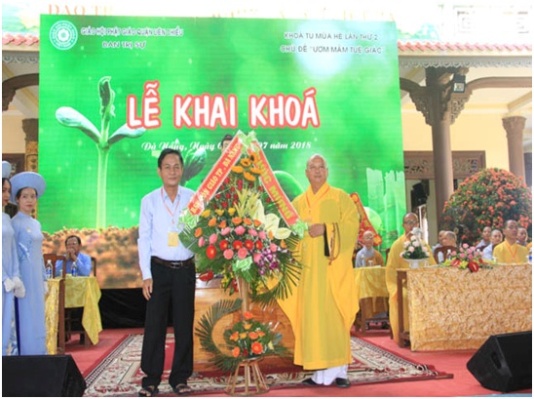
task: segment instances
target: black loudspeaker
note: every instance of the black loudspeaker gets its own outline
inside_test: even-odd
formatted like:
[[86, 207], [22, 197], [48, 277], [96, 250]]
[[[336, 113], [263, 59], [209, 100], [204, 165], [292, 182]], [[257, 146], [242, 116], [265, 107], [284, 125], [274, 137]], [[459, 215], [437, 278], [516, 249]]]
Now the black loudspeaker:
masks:
[[2, 396], [22, 396], [26, 397], [39, 396], [57, 397], [70, 396], [82, 396], [86, 388], [86, 383], [73, 359], [71, 355], [51, 355], [31, 356], [3, 356], [2, 375]]
[[467, 368], [471, 373], [480, 383], [484, 388], [502, 392], [509, 392], [524, 389], [528, 389], [532, 387], [532, 331], [491, 336], [479, 349], [467, 363]]
[[411, 196], [412, 204], [413, 206], [417, 206], [421, 205], [426, 204], [428, 196], [428, 192], [423, 183], [421, 182], [422, 183], [417, 183], [412, 186]]

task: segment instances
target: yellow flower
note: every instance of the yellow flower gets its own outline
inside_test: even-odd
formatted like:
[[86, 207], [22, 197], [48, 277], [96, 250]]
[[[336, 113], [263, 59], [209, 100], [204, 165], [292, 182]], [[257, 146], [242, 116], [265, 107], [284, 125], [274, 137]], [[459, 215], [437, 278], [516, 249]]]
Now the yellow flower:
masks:
[[247, 158], [243, 158], [240, 160], [240, 164], [244, 167], [245, 167], [245, 168], [250, 166], [251, 164], [251, 159]]
[[202, 217], [206, 218], [210, 216], [211, 212], [211, 210], [210, 209], [206, 209], [201, 213], [201, 217]]
[[256, 167], [253, 167], [249, 169], [250, 172], [254, 174], [259, 175], [261, 174], [261, 170], [260, 169]]
[[231, 168], [231, 169], [234, 173], [238, 173], [239, 174], [243, 173], [244, 170], [243, 167], [239, 166], [240, 165], [236, 165]]
[[218, 216], [222, 216], [224, 213], [224, 209], [216, 209], [215, 212]]
[[256, 180], [256, 177], [250, 173], [248, 172], [244, 172], [243, 177], [247, 180], [253, 182]]
[[245, 330], [249, 330], [251, 328], [252, 324], [248, 323], [244, 323], [243, 326]]
[[240, 332], [239, 337], [240, 339], [244, 339], [247, 338], [247, 333], [245, 332], [241, 333]]
[[236, 210], [236, 209], [232, 207], [228, 209], [228, 213], [231, 217], [232, 216], [235, 214]]

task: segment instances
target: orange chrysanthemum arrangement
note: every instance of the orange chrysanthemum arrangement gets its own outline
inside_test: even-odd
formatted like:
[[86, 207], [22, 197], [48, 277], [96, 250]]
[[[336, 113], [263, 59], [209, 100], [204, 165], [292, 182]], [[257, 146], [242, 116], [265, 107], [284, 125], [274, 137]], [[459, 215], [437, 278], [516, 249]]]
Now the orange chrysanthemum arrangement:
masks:
[[502, 229], [506, 220], [512, 219], [518, 221], [519, 225], [528, 228], [532, 221], [532, 193], [525, 184], [523, 180], [508, 171], [496, 168], [488, 168], [470, 176], [463, 181], [445, 204], [443, 218], [443, 228], [450, 230], [461, 228], [460, 241], [473, 244], [480, 239], [482, 230], [487, 226], [494, 228]]
[[280, 333], [276, 333], [271, 330], [269, 326], [256, 320], [251, 312], [244, 312], [242, 320], [236, 323], [229, 329], [224, 332], [224, 337], [233, 358], [237, 359], [240, 361], [257, 358], [267, 355], [274, 354], [279, 354], [280, 350], [285, 348], [280, 347], [279, 343], [282, 337]]

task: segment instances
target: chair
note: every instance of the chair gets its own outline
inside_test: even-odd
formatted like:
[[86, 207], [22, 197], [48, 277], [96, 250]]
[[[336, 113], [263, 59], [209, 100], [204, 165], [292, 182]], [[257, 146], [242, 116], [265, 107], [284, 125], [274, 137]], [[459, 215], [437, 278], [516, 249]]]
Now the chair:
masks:
[[[57, 354], [65, 354], [65, 343], [66, 339], [65, 330], [65, 280], [66, 272], [65, 267], [63, 267], [62, 272], [61, 279], [59, 283], [59, 291], [58, 314], [58, 335]], [[62, 260], [64, 266], [65, 265], [66, 260], [65, 256], [64, 256], [51, 253], [43, 255], [45, 266], [45, 268], [49, 260], [52, 265], [52, 276], [55, 276], [56, 272], [56, 265], [58, 260]]]
[[439, 260], [439, 254], [442, 254], [442, 259], [445, 260], [449, 258], [450, 257], [450, 253], [458, 251], [458, 248], [454, 246], [444, 246], [436, 248], [433, 252], [433, 256], [437, 263], [441, 263]]
[[[87, 338], [84, 329], [82, 325], [83, 312], [83, 308], [69, 308], [65, 310], [65, 330], [66, 336], [69, 340], [72, 334], [80, 334], [80, 344], [84, 344], [85, 346], [89, 346], [90, 342]], [[95, 278], [97, 274], [97, 261], [95, 257], [91, 257], [91, 273]]]

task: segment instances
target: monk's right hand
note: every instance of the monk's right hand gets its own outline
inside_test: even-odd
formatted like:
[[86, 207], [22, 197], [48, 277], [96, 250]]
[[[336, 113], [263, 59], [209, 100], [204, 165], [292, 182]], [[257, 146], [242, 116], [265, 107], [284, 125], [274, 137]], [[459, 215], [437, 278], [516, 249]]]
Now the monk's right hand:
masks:
[[148, 300], [152, 297], [151, 296], [153, 288], [153, 281], [150, 277], [149, 279], [143, 280], [143, 286], [142, 288], [144, 297]]

